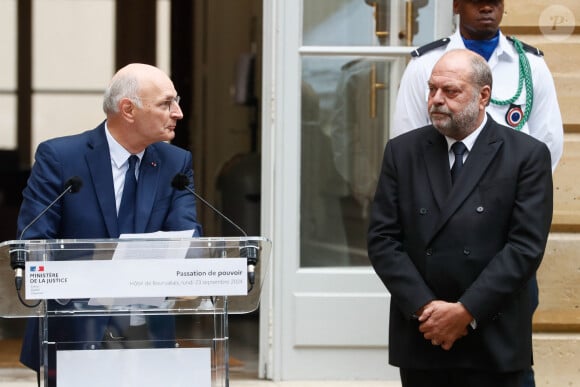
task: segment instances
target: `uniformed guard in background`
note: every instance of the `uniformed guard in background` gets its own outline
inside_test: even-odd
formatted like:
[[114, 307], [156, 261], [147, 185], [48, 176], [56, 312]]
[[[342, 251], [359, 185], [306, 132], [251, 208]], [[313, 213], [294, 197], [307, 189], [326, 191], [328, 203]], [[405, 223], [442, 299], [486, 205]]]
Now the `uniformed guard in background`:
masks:
[[408, 65], [402, 78], [397, 100], [393, 126], [390, 132], [392, 137], [416, 128], [430, 124], [427, 109], [427, 81], [434, 64], [445, 52], [459, 48], [467, 48], [480, 54], [488, 61], [493, 73], [493, 93], [491, 103], [487, 111], [496, 122], [531, 135], [545, 143], [550, 150], [552, 162], [552, 170], [554, 170], [562, 154], [563, 144], [563, 125], [555, 89], [553, 78], [544, 60], [542, 51], [524, 43], [513, 37], [507, 37], [498, 29], [503, 15], [503, 0], [453, 0], [454, 13], [459, 15], [459, 27], [453, 35], [433, 42], [419, 48], [412, 53], [413, 58]]

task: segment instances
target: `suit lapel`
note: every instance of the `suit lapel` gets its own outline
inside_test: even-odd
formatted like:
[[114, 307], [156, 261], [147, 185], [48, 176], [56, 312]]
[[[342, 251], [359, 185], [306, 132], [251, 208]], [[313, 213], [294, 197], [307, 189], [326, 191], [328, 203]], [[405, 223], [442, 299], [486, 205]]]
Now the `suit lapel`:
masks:
[[106, 225], [108, 233], [112, 238], [118, 236], [118, 229], [116, 211], [116, 205], [113, 180], [111, 170], [111, 161], [109, 148], [107, 143], [103, 124], [97, 128], [88, 144], [91, 149], [86, 155], [86, 160], [95, 191], [95, 195], [101, 209], [102, 215]]
[[135, 232], [140, 233], [145, 232], [152, 211], [156, 196], [161, 165], [160, 164], [159, 156], [154, 146], [149, 146], [146, 150], [139, 169], [139, 179], [137, 191], [137, 197], [135, 227]]
[[438, 206], [440, 208], [446, 203], [451, 186], [451, 179], [448, 164], [448, 155], [447, 144], [444, 136], [440, 134], [434, 128], [432, 134], [424, 144], [423, 154], [430, 186]]
[[451, 189], [444, 204], [441, 208], [440, 217], [431, 235], [432, 239], [476, 187], [489, 165], [495, 157], [503, 142], [498, 138], [497, 133], [498, 127], [489, 116], [488, 117], [488, 122], [481, 132], [467, 158], [461, 174]]

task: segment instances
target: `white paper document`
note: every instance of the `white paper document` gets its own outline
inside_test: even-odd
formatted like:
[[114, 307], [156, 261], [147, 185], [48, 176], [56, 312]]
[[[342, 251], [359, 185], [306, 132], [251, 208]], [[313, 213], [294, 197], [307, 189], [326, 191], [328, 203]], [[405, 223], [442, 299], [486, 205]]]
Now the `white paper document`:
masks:
[[[132, 241], [125, 243], [120, 241], [111, 260], [149, 259], [184, 259], [189, 248], [189, 239], [195, 234], [195, 229], [191, 230], [175, 231], [161, 231], [150, 233], [146, 233], [120, 234], [119, 240], [125, 239]], [[118, 306], [139, 305], [152, 306], [160, 308], [166, 306], [171, 306], [166, 302], [165, 297], [150, 297], [148, 298], [91, 298], [88, 304], [94, 306], [100, 305], [109, 306]], [[179, 243], [174, 240], [181, 238], [185, 238], [183, 242]], [[143, 239], [143, 242], [135, 242], [134, 239]]]

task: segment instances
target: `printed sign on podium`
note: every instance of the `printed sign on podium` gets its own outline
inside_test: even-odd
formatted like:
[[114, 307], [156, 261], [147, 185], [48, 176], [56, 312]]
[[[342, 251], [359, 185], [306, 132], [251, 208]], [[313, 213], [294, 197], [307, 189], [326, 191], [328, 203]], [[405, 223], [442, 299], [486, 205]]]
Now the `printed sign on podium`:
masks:
[[[71, 385], [96, 386], [157, 386], [161, 385], [211, 387], [229, 385], [227, 314], [252, 312], [258, 308], [262, 283], [268, 266], [271, 244], [269, 240], [260, 237], [220, 238], [168, 238], [169, 234], [129, 235], [122, 239], [6, 241], [0, 244], [0, 317], [31, 317], [29, 324], [36, 325], [38, 346], [28, 350], [36, 351], [45, 386], [67, 386]], [[15, 281], [15, 270], [24, 272], [22, 280]]]

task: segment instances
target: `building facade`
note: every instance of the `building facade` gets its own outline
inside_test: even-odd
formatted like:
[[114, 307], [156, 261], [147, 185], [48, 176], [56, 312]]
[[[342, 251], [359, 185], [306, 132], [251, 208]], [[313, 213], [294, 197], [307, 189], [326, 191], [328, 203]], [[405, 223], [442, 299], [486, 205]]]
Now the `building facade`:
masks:
[[[158, 65], [171, 74], [181, 95], [185, 118], [180, 124], [177, 145], [193, 150], [197, 188], [206, 198], [224, 208], [237, 200], [247, 211], [229, 215], [242, 226], [257, 224], [254, 231], [273, 240], [273, 251], [260, 307], [259, 376], [276, 380], [335, 379], [398, 379], [398, 371], [387, 365], [388, 294], [367, 262], [365, 237], [369, 203], [374, 191], [384, 144], [388, 139], [398, 82], [412, 48], [451, 33], [455, 27], [451, 0], [225, 0], [0, 0], [0, 45], [5, 59], [0, 65], [0, 146], [7, 158], [2, 170], [22, 177], [31, 165], [35, 146], [46, 138], [78, 132], [95, 127], [104, 117], [100, 108], [103, 88], [118, 67], [134, 60]], [[579, 385], [577, 360], [580, 355], [580, 261], [575, 252], [580, 248], [580, 191], [575, 172], [580, 166], [580, 91], [580, 28], [580, 6], [576, 0], [541, 1], [506, 0], [502, 31], [542, 49], [555, 80], [564, 121], [565, 137], [564, 154], [554, 175], [555, 197], [554, 219], [547, 253], [539, 272], [540, 306], [533, 320], [537, 379], [559, 385]], [[19, 197], [3, 186], [2, 213], [15, 218]], [[223, 229], [210, 211], [199, 209], [207, 235], [222, 235]], [[226, 183], [232, 171], [241, 171], [247, 184], [236, 190]], [[13, 239], [8, 226], [3, 239]]]

